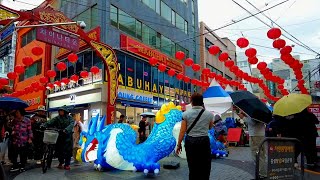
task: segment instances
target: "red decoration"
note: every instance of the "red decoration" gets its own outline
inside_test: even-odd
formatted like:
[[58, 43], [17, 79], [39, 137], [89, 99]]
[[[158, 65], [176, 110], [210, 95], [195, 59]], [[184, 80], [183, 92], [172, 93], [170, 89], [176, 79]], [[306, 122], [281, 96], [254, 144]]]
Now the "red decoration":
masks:
[[162, 64], [159, 64], [158, 69], [160, 72], [164, 72], [166, 69], [166, 65]]
[[230, 60], [226, 61], [225, 62], [225, 66], [227, 67], [231, 67], [235, 64], [234, 61]]
[[229, 56], [228, 53], [224, 52], [220, 54], [219, 59], [220, 61], [224, 61], [228, 60]]
[[282, 55], [286, 54], [290, 54], [292, 51], [292, 47], [290, 46], [284, 46], [280, 51], [280, 52]]
[[34, 61], [31, 57], [27, 56], [23, 58], [22, 61], [25, 66], [29, 66], [33, 64]]
[[149, 63], [151, 66], [155, 66], [157, 64], [158, 60], [156, 58], [152, 57], [149, 58]]
[[297, 74], [296, 77], [297, 80], [299, 80], [303, 79], [303, 75], [301, 74]]
[[191, 84], [196, 85], [198, 84], [198, 80], [196, 79], [192, 79], [191, 82]]
[[298, 84], [300, 84], [304, 85], [305, 81], [302, 79], [298, 81]]
[[87, 71], [81, 71], [80, 73], [80, 77], [85, 78], [83, 79], [88, 78], [89, 74]]
[[2, 78], [0, 78], [0, 84], [5, 86], [6, 85], [10, 84], [9, 83], [8, 79]]
[[25, 70], [24, 66], [20, 65], [16, 65], [18, 66], [15, 66], [14, 71], [15, 73], [20, 74], [24, 73], [25, 71]]
[[211, 72], [209, 68], [205, 68], [202, 70], [202, 74], [207, 75], [211, 73], [209, 72]]
[[37, 46], [35, 47], [33, 47], [31, 51], [33, 55], [38, 56], [42, 55], [43, 53], [43, 49], [41, 47]]
[[222, 75], [218, 74], [217, 74], [215, 78], [215, 79], [219, 81], [223, 78]]
[[70, 80], [74, 82], [78, 82], [79, 80], [79, 76], [75, 75], [72, 75], [70, 78]]
[[245, 51], [245, 55], [250, 58], [253, 57], [255, 57], [257, 53], [257, 50], [254, 48], [250, 48]]
[[212, 72], [210, 72], [208, 76], [210, 78], [215, 78], [216, 77], [216, 73]]
[[78, 58], [77, 54], [73, 53], [72, 53], [68, 55], [68, 61], [72, 63], [73, 63], [77, 62]]
[[280, 84], [276, 87], [278, 87], [278, 89], [281, 89], [279, 90], [284, 89], [284, 86], [281, 84]]
[[38, 88], [40, 86], [39, 82], [33, 82], [32, 84], [31, 82], [31, 87], [34, 88]]
[[193, 65], [194, 63], [194, 62], [191, 58], [187, 58], [184, 62], [185, 65], [189, 67]]
[[273, 43], [273, 47], [279, 49], [283, 48], [286, 44], [286, 41], [282, 39], [276, 39]]
[[259, 62], [257, 65], [257, 67], [260, 71], [267, 68], [267, 63], [263, 62]]
[[8, 79], [13, 80], [17, 78], [17, 74], [14, 72], [9, 72], [7, 75]]
[[185, 55], [185, 53], [181, 51], [177, 51], [175, 55], [176, 59], [180, 60], [184, 59]]
[[278, 28], [271, 28], [267, 33], [268, 38], [271, 39], [276, 39], [280, 37], [281, 35], [281, 30]]
[[178, 80], [182, 80], [184, 77], [185, 76], [181, 73], [180, 73], [176, 75], [176, 77]]
[[185, 83], [189, 83], [190, 82], [190, 78], [187, 76], [186, 75], [183, 79], [183, 80]]
[[209, 50], [208, 50], [211, 55], [215, 55], [219, 53], [220, 52], [220, 48], [217, 46], [213, 45], [209, 47]]
[[61, 82], [59, 81], [55, 81], [54, 84], [54, 86], [56, 86], [60, 87], [61, 86]]
[[55, 86], [51, 83], [48, 83], [46, 88], [49, 89], [53, 89], [54, 87]]
[[174, 76], [176, 73], [174, 69], [169, 69], [171, 70], [167, 70], [169, 71], [167, 72], [169, 76]]
[[200, 70], [201, 68], [199, 64], [193, 64], [192, 67], [192, 69], [196, 72]]
[[67, 67], [65, 63], [63, 62], [59, 62], [59, 64], [58, 62], [56, 66], [59, 71], [63, 71], [66, 70]]
[[249, 44], [249, 42], [246, 38], [242, 37], [237, 40], [237, 45], [241, 48], [246, 48]]
[[235, 73], [239, 70], [238, 66], [237, 66], [233, 65], [235, 66], [230, 67], [230, 71], [234, 73]]
[[94, 76], [95, 75], [97, 74], [101, 71], [100, 70], [97, 66], [92, 66], [90, 70]]
[[47, 81], [49, 81], [47, 77], [41, 77], [40, 79], [40, 83], [44, 84], [47, 83], [49, 82]]
[[53, 70], [48, 70], [47, 73], [46, 73], [49, 78], [53, 78], [56, 77], [56, 72]]
[[254, 64], [253, 65], [258, 63], [258, 58], [256, 57], [250, 57], [249, 59], [248, 57], [248, 61], [250, 64]]
[[62, 77], [61, 82], [66, 85], [70, 83], [70, 80], [67, 78], [63, 78]]

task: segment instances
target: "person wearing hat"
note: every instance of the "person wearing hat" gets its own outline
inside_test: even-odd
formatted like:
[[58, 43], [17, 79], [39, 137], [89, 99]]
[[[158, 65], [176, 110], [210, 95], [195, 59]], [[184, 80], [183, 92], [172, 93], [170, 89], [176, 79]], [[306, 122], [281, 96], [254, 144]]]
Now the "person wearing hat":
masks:
[[65, 106], [58, 108], [58, 111], [59, 115], [50, 120], [46, 123], [45, 122], [44, 127], [54, 128], [59, 129], [61, 130], [56, 145], [56, 156], [58, 157], [59, 163], [58, 168], [61, 169], [70, 170], [70, 164], [72, 155], [73, 145], [73, 137], [72, 137], [74, 122], [73, 118], [69, 115], [69, 111]]

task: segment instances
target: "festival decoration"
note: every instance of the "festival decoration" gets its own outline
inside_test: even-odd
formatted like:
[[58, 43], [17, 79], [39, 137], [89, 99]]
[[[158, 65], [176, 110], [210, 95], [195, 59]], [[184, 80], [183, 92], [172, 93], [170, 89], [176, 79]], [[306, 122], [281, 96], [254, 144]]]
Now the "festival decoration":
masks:
[[158, 62], [158, 60], [154, 57], [150, 57], [149, 60], [149, 64], [152, 66], [156, 66]]
[[224, 52], [222, 53], [221, 53], [219, 57], [219, 61], [223, 61], [221, 62], [228, 60], [229, 56], [228, 53]]
[[42, 77], [39, 79], [40, 83], [45, 84], [49, 82], [48, 78], [46, 77]]
[[245, 51], [245, 55], [249, 58], [255, 57], [257, 53], [257, 50], [254, 48], [250, 48]]
[[80, 73], [80, 77], [84, 78], [84, 79], [88, 78], [89, 74], [87, 71], [81, 71]]
[[71, 81], [74, 82], [78, 82], [79, 80], [79, 76], [77, 75], [72, 75], [70, 78]]
[[76, 63], [78, 59], [78, 58], [77, 54], [73, 53], [70, 53], [67, 58], [69, 62], [74, 63]]
[[17, 73], [13, 72], [9, 72], [7, 75], [8, 79], [13, 80], [15, 80], [17, 77]]
[[158, 66], [158, 70], [161, 72], [165, 72], [166, 68], [166, 65], [162, 64], [159, 64]]
[[212, 72], [210, 72], [208, 76], [208, 77], [213, 79], [214, 78], [216, 77], [216, 73]]
[[227, 67], [231, 67], [235, 64], [234, 61], [230, 60], [226, 60], [228, 61], [225, 61], [225, 66]]
[[183, 60], [185, 56], [185, 53], [181, 51], [177, 51], [175, 54], [176, 59], [181, 60]]
[[49, 78], [53, 78], [56, 77], [56, 72], [53, 70], [48, 70], [46, 74]]
[[92, 66], [90, 69], [90, 70], [94, 76], [95, 75], [98, 74], [100, 71], [100, 69], [96, 66]]
[[54, 88], [54, 84], [50, 83], [48, 83], [46, 87], [46, 88], [50, 90]]
[[31, 87], [35, 89], [39, 87], [40, 86], [39, 82], [33, 82], [32, 84], [31, 82]]
[[176, 73], [174, 69], [169, 69], [171, 70], [167, 70], [169, 71], [167, 72], [169, 76], [174, 76]]
[[197, 72], [198, 71], [202, 68], [201, 67], [199, 64], [193, 64], [192, 67], [193, 71]]
[[31, 51], [33, 55], [38, 56], [42, 55], [43, 53], [43, 49], [41, 47], [37, 46], [35, 47], [33, 47]]
[[184, 62], [185, 65], [189, 67], [193, 65], [194, 63], [194, 62], [191, 58], [187, 58]]
[[66, 85], [68, 85], [70, 82], [71, 81], [67, 78], [62, 78], [61, 80], [61, 84]]
[[0, 78], [0, 84], [4, 86], [9, 85], [9, 80], [4, 78]]
[[189, 83], [191, 79], [187, 76], [184, 76], [183, 80], [185, 83]]
[[280, 37], [281, 35], [281, 30], [278, 28], [271, 28], [267, 33], [268, 38], [271, 39], [276, 39]]
[[249, 42], [246, 38], [242, 37], [238, 39], [236, 43], [237, 43], [238, 47], [242, 48], [246, 48], [249, 44]]
[[185, 76], [181, 73], [180, 73], [176, 75], [176, 77], [178, 80], [182, 80], [184, 77]]
[[248, 62], [253, 65], [258, 63], [258, 61], [259, 61], [257, 57], [250, 57], [249, 59], [248, 57]]
[[34, 60], [33, 61], [32, 57], [27, 56], [23, 58], [22, 61], [24, 65], [28, 67], [29, 66], [33, 64]]
[[54, 86], [60, 87], [61, 86], [61, 82], [59, 81], [55, 81], [54, 84]]
[[205, 68], [202, 70], [202, 74], [207, 75], [211, 73], [209, 72], [211, 72], [209, 68]]
[[18, 74], [22, 74], [26, 71], [25, 70], [24, 66], [20, 65], [17, 65], [16, 67], [15, 65], [14, 72]]
[[267, 68], [267, 63], [263, 62], [259, 62], [257, 65], [257, 67], [260, 71]]
[[276, 39], [273, 43], [273, 47], [277, 49], [281, 49], [282, 48], [286, 45], [286, 41], [282, 39], [278, 38], [280, 39]]
[[208, 50], [211, 55], [216, 55], [220, 52], [220, 48], [218, 46], [212, 45], [211, 45]]
[[290, 46], [284, 46], [280, 51], [281, 55], [288, 54], [290, 54], [292, 51], [292, 47]]
[[56, 66], [59, 71], [63, 71], [66, 70], [67, 67], [65, 63], [63, 62], [59, 62], [59, 64], [58, 62]]

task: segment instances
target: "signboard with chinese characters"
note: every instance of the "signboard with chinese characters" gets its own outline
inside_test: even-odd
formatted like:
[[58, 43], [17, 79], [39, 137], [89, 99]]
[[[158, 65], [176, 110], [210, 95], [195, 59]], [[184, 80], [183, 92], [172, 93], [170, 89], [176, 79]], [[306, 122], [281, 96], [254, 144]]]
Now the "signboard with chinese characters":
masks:
[[311, 104], [308, 108], [309, 112], [311, 112], [318, 118], [319, 122], [319, 124], [316, 125], [319, 127], [320, 127], [320, 108], [320, 104]]
[[278, 142], [280, 141], [269, 141], [268, 144], [268, 160], [267, 173], [268, 179], [272, 180], [277, 179], [293, 179], [294, 175], [295, 152], [295, 146], [294, 142], [284, 141]]
[[2, 41], [8, 37], [14, 32], [15, 28], [15, 24], [12, 24], [7, 27], [7, 28], [0, 32], [0, 41]]
[[67, 49], [77, 52], [79, 49], [79, 38], [77, 37], [71, 36], [67, 34], [60, 32], [54, 29], [51, 29], [43, 27], [37, 27], [36, 32], [36, 38], [39, 42], [40, 41], [53, 45]]

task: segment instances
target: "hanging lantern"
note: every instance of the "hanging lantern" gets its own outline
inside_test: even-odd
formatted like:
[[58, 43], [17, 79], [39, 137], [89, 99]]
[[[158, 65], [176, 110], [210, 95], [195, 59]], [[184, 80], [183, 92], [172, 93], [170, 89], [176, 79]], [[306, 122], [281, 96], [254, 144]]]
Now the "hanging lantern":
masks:
[[303, 79], [303, 75], [301, 74], [297, 74], [296, 77], [297, 80], [299, 80]]
[[40, 86], [39, 82], [33, 82], [32, 84], [31, 82], [31, 87], [34, 88], [38, 88]]
[[198, 72], [201, 68], [199, 64], [193, 64], [192, 67], [193, 71], [197, 72], [197, 70]]
[[90, 69], [90, 73], [91, 71], [93, 75], [95, 75], [99, 73], [100, 71], [100, 69], [96, 66], [92, 66]]
[[9, 84], [9, 80], [4, 78], [0, 78], [0, 84], [5, 86]]
[[250, 58], [253, 57], [255, 57], [257, 53], [257, 50], [254, 48], [250, 48], [245, 51], [245, 55]]
[[249, 44], [249, 42], [246, 38], [242, 37], [238, 39], [237, 42], [238, 47], [242, 48], [246, 48]]
[[276, 87], [278, 87], [278, 89], [281, 89], [279, 90], [284, 89], [284, 86], [281, 84], [280, 84]]
[[26, 71], [25, 70], [24, 66], [20, 65], [17, 65], [16, 67], [15, 65], [14, 72], [18, 74], [22, 74]]
[[301, 78], [298, 82], [298, 84], [304, 85], [305, 81], [302, 79]]
[[169, 71], [167, 72], [170, 77], [171, 75], [171, 77], [175, 75], [176, 73], [174, 69], [169, 69], [171, 70], [167, 70]]
[[238, 66], [234, 65], [235, 66], [230, 67], [230, 71], [234, 73], [235, 73], [239, 70]]
[[33, 55], [38, 56], [42, 55], [43, 53], [43, 49], [41, 47], [37, 46], [35, 47], [33, 47], [31, 51]]
[[257, 67], [260, 71], [267, 68], [267, 63], [263, 62], [259, 62], [257, 65]]
[[181, 60], [183, 60], [185, 56], [185, 53], [181, 51], [177, 51], [175, 54], [176, 59]]
[[280, 78], [278, 82], [280, 84], [284, 84], [285, 82], [285, 80], [281, 78]]
[[258, 63], [258, 61], [259, 61], [257, 57], [255, 56], [256, 57], [252, 57], [248, 58], [248, 62], [251, 64], [253, 64], [253, 65]]
[[286, 45], [286, 41], [282, 39], [278, 38], [280, 39], [276, 39], [273, 43], [273, 47], [277, 49], [281, 49], [282, 48]]
[[196, 85], [198, 84], [197, 80], [198, 81], [197, 79], [192, 79], [191, 82], [191, 84]]
[[77, 54], [73, 53], [70, 53], [68, 56], [68, 61], [72, 63], [76, 63], [78, 59], [78, 58]]
[[54, 84], [54, 86], [60, 87], [61, 86], [61, 82], [59, 81], [55, 81]]
[[222, 75], [218, 74], [217, 74], [215, 78], [215, 79], [219, 81], [223, 78]]
[[15, 80], [17, 78], [17, 74], [14, 72], [9, 72], [7, 75], [8, 79], [13, 80]]
[[150, 57], [149, 59], [149, 63], [151, 66], [155, 66], [157, 64], [158, 60], [154, 57]]
[[185, 65], [189, 67], [193, 65], [194, 63], [194, 62], [191, 58], [187, 58], [184, 62]]
[[87, 71], [81, 71], [80, 73], [80, 77], [85, 78], [83, 79], [88, 78], [89, 74]]
[[187, 76], [186, 75], [183, 79], [183, 80], [185, 83], [189, 83], [190, 82], [190, 78]]
[[78, 82], [79, 80], [79, 76], [75, 75], [72, 75], [70, 78], [71, 81], [74, 82]]
[[212, 72], [210, 72], [208, 76], [210, 78], [215, 78], [216, 77], [216, 73]]
[[68, 85], [70, 82], [71, 81], [67, 78], [62, 78], [61, 80], [61, 84], [66, 85]]
[[281, 35], [281, 30], [278, 28], [271, 28], [267, 33], [268, 38], [271, 39], [276, 39], [280, 37]]
[[176, 77], [178, 80], [182, 80], [184, 77], [185, 76], [181, 73], [180, 73], [176, 75]]
[[234, 61], [230, 60], [226, 61], [225, 62], [225, 66], [228, 67], [232, 67], [234, 65]]
[[211, 72], [209, 68], [205, 68], [202, 70], [202, 74], [207, 75], [211, 73], [209, 72]]
[[46, 73], [49, 78], [53, 78], [56, 77], [56, 72], [53, 70], [48, 70], [47, 73]]
[[63, 71], [66, 70], [67, 67], [65, 63], [63, 62], [59, 62], [59, 64], [58, 62], [56, 66], [59, 71]]
[[49, 82], [47, 81], [49, 81], [47, 77], [41, 77], [40, 79], [40, 83], [45, 84]]
[[162, 64], [159, 64], [158, 66], [158, 70], [161, 72], [165, 72], [166, 68], [166, 65]]
[[46, 87], [45, 86], [41, 86], [40, 85], [39, 90], [45, 91], [46, 89]]
[[224, 52], [220, 54], [219, 59], [219, 60], [223, 62], [224, 61], [228, 60], [229, 56], [228, 53]]
[[28, 66], [32, 65], [34, 61], [31, 57], [27, 56], [23, 58], [22, 61], [24, 65], [28, 67]]
[[49, 88], [49, 90], [54, 88], [54, 85], [52, 83], [48, 83], [46, 87], [48, 90]]
[[218, 46], [212, 45], [211, 45], [208, 50], [211, 55], [216, 55], [220, 52], [220, 48]]
[[286, 54], [290, 54], [292, 51], [292, 47], [290, 46], [284, 46], [280, 51], [280, 52], [282, 55]]

